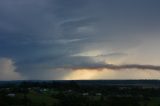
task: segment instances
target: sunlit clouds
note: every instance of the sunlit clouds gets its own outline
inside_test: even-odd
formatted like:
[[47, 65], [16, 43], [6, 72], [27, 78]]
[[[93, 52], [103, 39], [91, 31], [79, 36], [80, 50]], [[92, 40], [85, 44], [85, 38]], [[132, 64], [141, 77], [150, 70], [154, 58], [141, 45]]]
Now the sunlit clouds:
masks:
[[70, 74], [65, 76], [64, 79], [67, 80], [79, 80], [83, 79], [84, 80], [95, 79], [98, 74], [103, 73], [101, 72], [96, 71], [98, 70], [91, 69], [93, 70], [85, 69], [76, 69], [78, 70], [73, 70]]
[[147, 71], [141, 70], [124, 70], [116, 71], [114, 70], [104, 69], [100, 71], [95, 69], [78, 69], [71, 72], [71, 73], [63, 77], [62, 79], [69, 80], [81, 80], [96, 79], [94, 80], [99, 79], [113, 79], [111, 80], [116, 79], [159, 79], [160, 77], [160, 73], [156, 71], [152, 71], [148, 70]]
[[20, 74], [21, 73], [16, 72], [16, 67], [13, 60], [8, 58], [0, 58], [0, 80], [22, 80], [27, 79], [25, 77]]

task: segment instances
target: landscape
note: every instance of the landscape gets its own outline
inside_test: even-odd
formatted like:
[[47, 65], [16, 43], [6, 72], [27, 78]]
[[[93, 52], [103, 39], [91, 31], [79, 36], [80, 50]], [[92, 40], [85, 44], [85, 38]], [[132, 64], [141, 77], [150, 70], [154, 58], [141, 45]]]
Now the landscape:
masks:
[[160, 23], [160, 0], [0, 0], [0, 106], [160, 106]]
[[53, 81], [8, 81], [0, 82], [1, 86], [0, 87], [0, 106], [160, 106], [160, 81], [158, 80], [91, 80], [70, 80], [66, 81], [62, 80], [55, 80]]

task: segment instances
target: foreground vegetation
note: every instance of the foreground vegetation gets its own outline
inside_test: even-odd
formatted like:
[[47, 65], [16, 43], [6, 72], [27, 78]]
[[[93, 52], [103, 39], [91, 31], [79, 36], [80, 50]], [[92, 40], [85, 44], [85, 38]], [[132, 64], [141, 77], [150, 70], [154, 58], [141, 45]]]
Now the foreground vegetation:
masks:
[[14, 85], [9, 85], [1, 86], [0, 91], [0, 106], [160, 106], [160, 88], [156, 86], [157, 87], [143, 86], [120, 86], [122, 85], [116, 86], [110, 86], [90, 85], [79, 85], [73, 81], [67, 83], [57, 82], [49, 82], [51, 83], [45, 82], [38, 83], [36, 82], [24, 82], [20, 84]]

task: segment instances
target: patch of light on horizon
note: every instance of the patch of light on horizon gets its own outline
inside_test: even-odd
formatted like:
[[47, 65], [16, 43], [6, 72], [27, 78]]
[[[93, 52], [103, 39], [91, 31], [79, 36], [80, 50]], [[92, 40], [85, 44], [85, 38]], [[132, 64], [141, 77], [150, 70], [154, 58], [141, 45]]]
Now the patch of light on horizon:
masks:
[[146, 70], [116, 70], [104, 69], [101, 71], [99, 71], [95, 69], [78, 69], [73, 71], [68, 75], [64, 76], [63, 80], [85, 80], [100, 79], [160, 79], [160, 72], [156, 71]]

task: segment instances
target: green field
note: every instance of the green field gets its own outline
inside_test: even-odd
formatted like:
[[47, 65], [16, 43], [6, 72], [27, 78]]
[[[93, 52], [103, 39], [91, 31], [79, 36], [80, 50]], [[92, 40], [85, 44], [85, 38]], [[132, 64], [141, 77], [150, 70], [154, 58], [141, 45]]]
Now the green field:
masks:
[[19, 100], [23, 100], [21, 99], [27, 98], [29, 102], [27, 102], [31, 105], [36, 106], [53, 106], [57, 104], [58, 103], [58, 99], [53, 99], [55, 98], [48, 96], [50, 95], [44, 94], [39, 94], [35, 92], [31, 92], [25, 95], [27, 96], [25, 97], [24, 94], [18, 93], [20, 94], [17, 94], [15, 98]]

